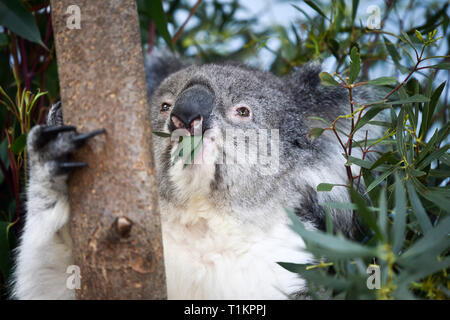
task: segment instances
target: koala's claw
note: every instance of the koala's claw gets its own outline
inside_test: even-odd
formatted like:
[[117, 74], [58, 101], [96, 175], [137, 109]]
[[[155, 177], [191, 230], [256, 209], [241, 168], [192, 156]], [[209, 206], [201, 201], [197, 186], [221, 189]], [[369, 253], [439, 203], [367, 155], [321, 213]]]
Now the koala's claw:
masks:
[[65, 171], [69, 171], [74, 169], [88, 167], [88, 163], [84, 162], [57, 162], [57, 165], [58, 169]]
[[88, 140], [107, 131], [104, 129], [100, 129], [85, 133], [77, 133], [76, 127], [67, 125], [53, 125], [47, 126], [37, 125], [29, 132], [27, 140], [27, 146], [31, 167], [39, 168], [45, 166], [50, 173], [58, 175], [63, 174], [65, 175], [78, 168], [88, 167], [88, 164], [84, 162], [74, 162], [70, 161], [70, 157]]
[[107, 131], [104, 129], [97, 129], [99, 130], [95, 130], [88, 133], [82, 134], [80, 134], [74, 137], [73, 140], [76, 143], [83, 143], [89, 139], [97, 135], [105, 133]]
[[75, 126], [65, 125], [60, 125], [62, 126], [56, 125], [51, 126], [43, 127], [41, 132], [45, 135], [45, 134], [48, 135], [57, 134], [60, 132], [72, 131], [76, 131], [76, 127]]
[[41, 128], [40, 133], [35, 141], [35, 145], [39, 148], [44, 146], [46, 144], [51, 140], [55, 138], [59, 133], [63, 132], [76, 131], [76, 127], [67, 125], [63, 125], [61, 126], [53, 125], [55, 126], [51, 126], [43, 127]]

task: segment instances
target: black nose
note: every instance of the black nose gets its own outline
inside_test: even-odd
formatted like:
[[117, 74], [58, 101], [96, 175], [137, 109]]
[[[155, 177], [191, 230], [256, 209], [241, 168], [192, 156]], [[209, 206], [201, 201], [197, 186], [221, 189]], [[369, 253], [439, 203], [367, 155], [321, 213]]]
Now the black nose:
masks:
[[195, 124], [201, 121], [203, 126], [203, 131], [214, 105], [214, 96], [208, 88], [198, 85], [196, 85], [184, 91], [178, 98], [172, 111], [169, 128], [171, 131], [183, 127], [191, 131]]

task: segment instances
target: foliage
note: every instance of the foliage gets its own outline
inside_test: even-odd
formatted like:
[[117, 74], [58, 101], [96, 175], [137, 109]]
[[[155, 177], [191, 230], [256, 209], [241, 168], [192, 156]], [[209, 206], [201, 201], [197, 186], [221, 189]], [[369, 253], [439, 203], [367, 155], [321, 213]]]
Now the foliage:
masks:
[[0, 297], [6, 295], [6, 288], [5, 283], [10, 275], [12, 264], [12, 251], [17, 244], [17, 236], [23, 224], [23, 197], [27, 179], [26, 174], [27, 157], [25, 148], [26, 142], [26, 136], [31, 127], [43, 121], [48, 106], [59, 98], [59, 92], [57, 72], [50, 17], [49, 1], [5, 1], [1, 0], [0, 6], [0, 153]]
[[[306, 229], [292, 214], [293, 228], [305, 240], [308, 251], [315, 255], [317, 263], [302, 265], [279, 263], [284, 267], [303, 276], [310, 283], [309, 292], [314, 298], [377, 299], [411, 299], [416, 298], [445, 299], [449, 297], [450, 282], [447, 274], [449, 266], [450, 194], [448, 186], [449, 147], [447, 113], [447, 97], [441, 97], [446, 83], [434, 84], [438, 70], [449, 70], [448, 57], [434, 55], [436, 45], [442, 37], [435, 37], [440, 24], [436, 24], [436, 20], [443, 24], [442, 33], [447, 36], [448, 16], [438, 20], [435, 13], [424, 25], [397, 35], [378, 30], [376, 35], [384, 33], [383, 42], [364, 46], [364, 33], [370, 31], [343, 26], [341, 30], [353, 30], [346, 41], [339, 41], [339, 50], [332, 51], [329, 43], [325, 43], [337, 60], [338, 69], [341, 60], [343, 69], [332, 74], [324, 73], [320, 75], [323, 84], [329, 86], [343, 86], [349, 93], [349, 114], [340, 116], [323, 128], [314, 128], [310, 133], [315, 139], [328, 129], [333, 132], [347, 162], [345, 169], [347, 174], [352, 203], [323, 203], [324, 208], [344, 208], [352, 211], [362, 225], [361, 236], [353, 241], [334, 231], [329, 220], [327, 232], [314, 232]], [[371, 53], [380, 51], [378, 59], [383, 58], [385, 48], [399, 72], [406, 74], [399, 83], [395, 77], [382, 77], [358, 82], [362, 65], [369, 63], [363, 59]], [[328, 18], [315, 2], [308, 2], [318, 13], [315, 19], [329, 27], [324, 33], [340, 38], [335, 34], [338, 22], [342, 26], [353, 25], [349, 17], [340, 17], [339, 12], [345, 13], [345, 3], [336, 1], [338, 12]], [[384, 86], [393, 84], [381, 100], [356, 104], [352, 98], [352, 89], [365, 85]], [[377, 140], [368, 140], [366, 128], [368, 124], [383, 127], [384, 136]], [[377, 268], [380, 273], [380, 289], [369, 288], [371, 268]], [[351, 119], [351, 129], [348, 133], [338, 129], [336, 124], [343, 119]], [[324, 182], [317, 187], [318, 192], [328, 192], [339, 185]], [[390, 120], [377, 122], [374, 118], [384, 110], [389, 111]], [[354, 139], [355, 133], [361, 130], [366, 132], [365, 139], [358, 141]], [[352, 147], [361, 149], [362, 158], [352, 157]], [[406, 53], [410, 60], [406, 67], [400, 59], [401, 52]], [[425, 70], [423, 85], [414, 75]], [[339, 54], [346, 43], [349, 60]], [[355, 176], [351, 168], [352, 164], [360, 167], [359, 174]], [[370, 151], [376, 154], [373, 162], [365, 158]], [[359, 194], [361, 179], [366, 187], [365, 192]], [[432, 65], [423, 63], [431, 59], [441, 61]], [[448, 3], [436, 12], [445, 12]], [[429, 32], [425, 37], [419, 30]], [[387, 38], [393, 38], [394, 43]]]
[[[357, 298], [420, 298], [439, 299], [448, 298], [450, 287], [447, 271], [450, 262], [448, 257], [449, 203], [449, 171], [447, 106], [448, 84], [439, 80], [449, 67], [448, 52], [442, 55], [436, 53], [445, 42], [450, 46], [448, 3], [440, 1], [422, 3], [414, 1], [387, 1], [382, 9], [381, 29], [368, 29], [358, 10], [359, 0], [307, 1], [292, 1], [292, 10], [298, 11], [298, 18], [288, 26], [268, 25], [256, 28], [258, 17], [240, 18], [250, 4], [243, 1], [137, 0], [142, 39], [146, 52], [158, 47], [168, 46], [185, 57], [193, 57], [201, 61], [238, 60], [253, 63], [258, 62], [261, 51], [274, 54], [269, 69], [280, 76], [298, 66], [315, 59], [335, 62], [334, 73], [322, 73], [320, 77], [324, 85], [345, 87], [349, 94], [349, 113], [310, 131], [311, 138], [317, 138], [326, 131], [333, 132], [347, 162], [343, 169], [348, 175], [348, 185], [341, 186], [327, 180], [318, 186], [318, 192], [328, 192], [335, 188], [348, 187], [352, 196], [352, 203], [325, 203], [323, 208], [341, 208], [351, 210], [361, 221], [360, 237], [352, 240], [334, 232], [329, 220], [327, 233], [307, 231], [296, 219], [292, 226], [305, 240], [308, 250], [316, 256], [318, 263], [310, 265], [282, 264], [287, 268], [302, 275], [310, 284], [312, 297]], [[23, 195], [26, 185], [26, 134], [32, 126], [43, 121], [50, 105], [59, 99], [58, 76], [48, 0], [0, 0], [0, 192], [0, 295], [4, 295], [12, 264], [12, 252], [23, 223]], [[355, 87], [369, 85], [385, 88], [386, 93], [380, 101], [367, 101], [361, 104], [352, 104], [352, 93]], [[355, 132], [365, 132], [368, 124], [384, 127], [385, 136], [378, 140], [354, 140]], [[366, 285], [368, 265], [379, 265], [382, 278], [380, 290], [369, 290]], [[424, 10], [424, 21], [414, 21], [407, 27], [407, 14], [418, 9]], [[344, 119], [351, 119], [352, 131], [344, 132], [335, 125]], [[393, 72], [375, 78], [371, 75], [381, 68]], [[359, 148], [364, 155], [360, 158], [353, 157], [351, 149]], [[389, 119], [381, 121], [375, 117], [382, 112], [388, 112]], [[398, 26], [398, 33], [383, 27], [389, 23]], [[360, 168], [356, 177], [350, 168], [351, 163]], [[269, 43], [275, 39], [281, 43], [276, 49]], [[368, 187], [366, 192], [357, 192], [363, 184]]]

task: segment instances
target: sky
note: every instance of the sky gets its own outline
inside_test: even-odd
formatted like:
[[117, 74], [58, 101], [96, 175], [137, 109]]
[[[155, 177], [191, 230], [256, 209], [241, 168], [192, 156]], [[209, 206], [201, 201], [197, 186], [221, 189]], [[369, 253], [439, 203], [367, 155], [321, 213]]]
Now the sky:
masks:
[[[294, 4], [300, 6], [308, 15], [315, 15], [315, 11], [302, 1], [290, 0], [242, 0], [241, 3], [245, 9], [237, 11], [236, 18], [242, 18], [258, 17], [257, 23], [251, 26], [255, 30], [261, 29], [267, 26], [279, 24], [284, 26], [288, 26], [294, 21], [304, 18], [302, 14], [291, 6]], [[361, 0], [359, 4], [356, 19], [361, 21], [363, 25], [367, 25], [371, 12], [366, 11], [372, 6], [379, 6], [381, 17], [384, 14], [383, 9], [385, 5], [383, 0]], [[267, 68], [275, 57], [268, 50], [262, 49], [259, 56], [259, 63], [262, 68]], [[424, 9], [420, 8], [409, 12], [404, 26], [408, 26], [412, 21], [416, 22], [423, 19]], [[274, 38], [268, 41], [268, 46], [275, 50], [282, 44], [278, 39]], [[398, 26], [388, 22], [384, 28], [384, 30], [398, 33]], [[185, 20], [188, 14], [187, 12], [178, 11], [175, 18], [182, 23]], [[325, 71], [332, 71], [334, 66], [332, 59], [329, 61], [324, 61], [324, 67]], [[444, 53], [448, 50], [445, 41], [442, 41], [442, 45], [439, 50]], [[200, 23], [193, 17], [189, 23]], [[197, 0], [190, 0], [193, 6]], [[324, 5], [328, 1], [321, 1]], [[443, 4], [447, 0], [441, 0]], [[172, 34], [175, 32], [169, 28]], [[236, 47], [242, 44], [236, 43]], [[227, 0], [223, 0], [223, 2], [230, 2]], [[400, 14], [404, 13], [399, 9]], [[345, 0], [350, 3], [350, 0]], [[405, 5], [408, 2], [404, 1]]]
[[[290, 0], [240, 0], [245, 9], [237, 11], [236, 18], [243, 18], [258, 17], [257, 22], [252, 27], [256, 31], [265, 27], [280, 24], [278, 25], [288, 26], [293, 22], [304, 17], [301, 13], [292, 7], [292, 4], [299, 6], [309, 15], [315, 16], [316, 12], [302, 1]], [[384, 13], [383, 10], [385, 6], [385, 0], [360, 0], [357, 12], [356, 19], [361, 22], [363, 26], [367, 25], [370, 14], [369, 7], [378, 6], [382, 17]], [[401, 16], [405, 18], [405, 29], [413, 25], [417, 25], [418, 21], [424, 20], [425, 8], [419, 8], [415, 10], [409, 11], [400, 7], [398, 11]], [[405, 76], [401, 74], [395, 74], [395, 66], [391, 63], [389, 68], [385, 65], [371, 69], [369, 76], [371, 79], [383, 76], [397, 76], [400, 81]], [[268, 69], [275, 57], [273, 53], [263, 48], [260, 51], [255, 61], [247, 61], [248, 63], [255, 64], [264, 69]], [[323, 71], [334, 72], [336, 67], [334, 56], [324, 60], [322, 64]], [[388, 20], [383, 29], [397, 34], [399, 31], [399, 26], [389, 21]], [[272, 38], [267, 43], [268, 47], [276, 51], [282, 43], [276, 38]], [[447, 43], [444, 38], [440, 43], [438, 51], [438, 55], [445, 55], [448, 50]], [[438, 74], [437, 84], [443, 81], [449, 80], [449, 73], [441, 70]], [[181, 22], [185, 20], [188, 14], [187, 12], [178, 12], [176, 19]], [[193, 17], [189, 23], [202, 23]], [[239, 39], [233, 44], [237, 47], [242, 46]], [[197, 0], [190, 0], [193, 6]], [[444, 4], [448, 0], [439, 0]], [[321, 1], [322, 5], [326, 5], [326, 1]], [[433, 60], [429, 60], [429, 64], [434, 64]], [[350, 4], [352, 0], [345, 0]], [[402, 1], [406, 5], [409, 1]], [[174, 30], [168, 30], [173, 34]], [[419, 81], [422, 76], [418, 75]], [[449, 95], [448, 89], [446, 94]], [[206, 2], [210, 0], [202, 0]], [[226, 2], [230, 0], [222, 0]], [[233, 45], [232, 41], [229, 45]]]

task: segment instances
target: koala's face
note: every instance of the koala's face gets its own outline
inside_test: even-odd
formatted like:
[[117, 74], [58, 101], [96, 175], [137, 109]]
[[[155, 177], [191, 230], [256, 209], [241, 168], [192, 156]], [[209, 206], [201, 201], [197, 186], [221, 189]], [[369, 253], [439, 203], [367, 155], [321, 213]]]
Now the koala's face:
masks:
[[[212, 196], [214, 192], [220, 190], [223, 199], [224, 192], [231, 197], [233, 192], [239, 193], [238, 184], [247, 190], [263, 183], [264, 176], [276, 174], [279, 159], [278, 130], [282, 119], [281, 114], [292, 103], [281, 79], [269, 73], [241, 66], [212, 64], [200, 66], [191, 66], [175, 73], [164, 80], [151, 97], [151, 111], [153, 131], [171, 133], [171, 138], [154, 137], [155, 151], [161, 191], [173, 201], [178, 197], [181, 202], [196, 194], [208, 194]], [[184, 161], [173, 163], [171, 156], [179, 145], [179, 136], [191, 136], [203, 136], [203, 143], [199, 152], [195, 153], [195, 158], [186, 165]], [[176, 189], [176, 195], [170, 194]]]

